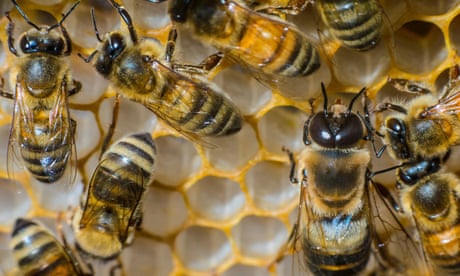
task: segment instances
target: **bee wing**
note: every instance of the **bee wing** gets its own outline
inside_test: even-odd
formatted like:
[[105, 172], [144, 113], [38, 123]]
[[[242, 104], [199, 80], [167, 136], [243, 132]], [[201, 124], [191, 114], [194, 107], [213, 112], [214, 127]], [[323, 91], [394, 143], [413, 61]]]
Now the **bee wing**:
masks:
[[[16, 88], [13, 113], [13, 117], [10, 130], [8, 147], [7, 156], [7, 168], [8, 174], [10, 178], [15, 178], [17, 170], [24, 170], [25, 168], [21, 157], [18, 138], [18, 135], [21, 135], [22, 131], [28, 131], [28, 133], [33, 133], [33, 124], [34, 118], [33, 112], [25, 101], [24, 96], [24, 92], [23, 87], [24, 83], [18, 81], [16, 84]], [[24, 127], [24, 130], [19, 128]]]
[[413, 239], [416, 229], [411, 228], [413, 221], [409, 218], [403, 216], [395, 210], [399, 205], [392, 193], [385, 187], [381, 184], [370, 180], [366, 190], [370, 207], [369, 218], [371, 225], [376, 260], [379, 267], [375, 269], [388, 271], [388, 275], [395, 274], [414, 274], [423, 271], [424, 274], [431, 269], [420, 243]]
[[146, 188], [146, 180], [144, 173], [139, 167], [131, 165], [125, 161], [125, 157], [113, 155], [109, 153], [99, 162], [92, 176], [86, 192], [86, 199], [84, 203], [83, 213], [80, 221], [80, 225], [85, 225], [93, 223], [92, 221], [98, 219], [102, 209], [110, 207], [115, 213], [116, 218], [110, 222], [114, 224], [112, 227], [120, 232], [120, 238], [123, 242], [128, 238], [130, 229], [137, 227], [140, 222], [142, 197]]
[[450, 114], [455, 115], [460, 113], [460, 86], [453, 86], [439, 99], [438, 103], [432, 106], [427, 108], [421, 115], [425, 117], [437, 118], [444, 114]]
[[[216, 117], [216, 112], [215, 108], [223, 108], [231, 109], [235, 116], [242, 118], [238, 108], [229, 100], [215, 87], [211, 84], [207, 82], [198, 80], [198, 77], [190, 78], [183, 74], [179, 74], [156, 60], [152, 64], [152, 72], [158, 80], [162, 80], [164, 84], [162, 91], [158, 91], [159, 96], [151, 97], [141, 103], [153, 112], [161, 119], [181, 134], [195, 142], [202, 144], [207, 144], [202, 137], [207, 135], [201, 132], [202, 129], [211, 125], [220, 123]], [[205, 106], [213, 103], [212, 98], [218, 98], [220, 102], [213, 107]], [[187, 130], [185, 125], [189, 126]]]

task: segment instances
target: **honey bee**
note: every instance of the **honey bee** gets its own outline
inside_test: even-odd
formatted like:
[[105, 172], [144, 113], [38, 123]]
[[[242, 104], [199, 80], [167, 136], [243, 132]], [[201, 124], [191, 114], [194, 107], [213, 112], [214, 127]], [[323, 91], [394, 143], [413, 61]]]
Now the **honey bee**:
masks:
[[17, 219], [12, 234], [11, 247], [22, 274], [26, 276], [39, 275], [66, 275], [70, 276], [79, 275], [91, 275], [83, 273], [78, 263], [70, 251], [64, 246], [47, 230], [42, 226], [30, 220], [29, 219]]
[[155, 163], [156, 149], [150, 133], [128, 135], [112, 145], [102, 156], [93, 173], [80, 207], [76, 211], [72, 221], [72, 225], [76, 243], [76, 247], [79, 251], [96, 259], [109, 260], [117, 258], [124, 246], [130, 243], [134, 237], [134, 230], [140, 226], [142, 214], [142, 202], [148, 188], [153, 179], [153, 174]]
[[223, 53], [223, 54], [262, 78], [273, 77], [301, 77], [314, 73], [320, 66], [320, 57], [312, 43], [293, 25], [274, 16], [256, 12], [237, 0], [206, 0], [178, 1], [170, 1], [169, 12], [172, 20], [176, 23], [185, 25], [201, 40], [213, 46]]
[[[8, 160], [8, 171], [10, 172], [14, 160], [22, 159], [24, 165], [34, 178], [44, 183], [53, 183], [59, 180], [64, 174], [72, 156], [76, 159], [74, 137], [77, 123], [70, 117], [68, 105], [68, 97], [78, 92], [81, 87], [80, 83], [71, 79], [67, 58], [71, 53], [71, 39], [62, 23], [80, 2], [78, 1], [66, 12], [57, 24], [50, 26], [38, 26], [29, 20], [27, 16], [15, 0], [12, 1], [16, 9], [28, 24], [34, 27], [20, 36], [19, 42], [20, 52], [15, 48], [13, 35], [14, 23], [7, 12], [6, 16], [9, 21], [7, 29], [9, 51], [17, 57], [11, 70], [11, 83], [15, 83], [15, 95], [3, 91], [2, 96], [14, 100], [14, 109], [13, 118], [9, 141]], [[70, 166], [72, 172], [68, 175], [75, 176], [75, 166]]]
[[415, 223], [425, 254], [434, 266], [443, 272], [458, 274], [460, 270], [460, 216], [458, 208], [460, 204], [460, 180], [455, 174], [444, 171], [442, 164], [446, 161], [449, 156], [451, 147], [458, 144], [459, 135], [458, 112], [459, 108], [458, 65], [450, 68], [450, 79], [438, 99], [430, 94], [418, 96], [408, 103], [407, 108], [399, 105], [388, 103], [382, 104], [376, 111], [390, 109], [397, 112], [385, 118], [384, 129], [385, 140], [389, 147], [391, 156], [402, 162], [401, 165], [396, 166], [397, 187], [403, 212], [411, 215]]
[[371, 157], [366, 143], [370, 138], [371, 130], [366, 118], [352, 111], [353, 104], [366, 90], [362, 89], [351, 101], [347, 108], [339, 99], [329, 107], [325, 88], [322, 83], [322, 92], [324, 99], [324, 110], [318, 112], [309, 117], [305, 124], [303, 141], [307, 146], [297, 157], [298, 167], [293, 153], [287, 151], [292, 165], [290, 176], [291, 183], [300, 184], [300, 194], [297, 220], [292, 232], [290, 242], [295, 243], [300, 238], [305, 261], [310, 271], [316, 275], [353, 275], [357, 274], [365, 269], [370, 258], [373, 241], [377, 241], [371, 213], [374, 204], [370, 201], [368, 179]]
[[100, 42], [99, 47], [84, 61], [92, 62], [97, 71], [110, 81], [120, 94], [131, 100], [142, 104], [175, 129], [188, 137], [203, 136], [219, 136], [233, 134], [241, 129], [243, 119], [238, 108], [226, 97], [222, 94], [219, 88], [202, 78], [197, 74], [186, 74], [191, 71], [200, 72], [200, 68], [178, 64], [171, 64], [177, 34], [171, 31], [164, 55], [158, 42], [152, 39], [139, 39], [132, 23], [131, 17], [125, 9], [114, 1], [108, 0], [116, 8], [128, 28], [129, 37], [117, 31], [106, 34], [102, 40], [97, 30], [93, 12], [92, 17], [97, 37]]
[[244, 0], [245, 4], [249, 7], [257, 11], [261, 12], [265, 12], [271, 14], [275, 14], [280, 13], [297, 15], [300, 12], [306, 8], [307, 4], [314, 0]]
[[[460, 126], [459, 122], [460, 104], [459, 66], [454, 66], [450, 68], [450, 78], [448, 83], [440, 93], [439, 98], [431, 94], [425, 94], [426, 89], [422, 87], [415, 89], [416, 83], [412, 83], [411, 88], [408, 92], [413, 93], [413, 91], [423, 91], [423, 94], [413, 99], [404, 106], [388, 102], [380, 103], [376, 108], [374, 112], [381, 112], [389, 110], [395, 111], [391, 115], [387, 116], [384, 123], [385, 135], [386, 144], [391, 147], [390, 154], [398, 160], [403, 160], [412, 159], [415, 154], [423, 159], [430, 159], [434, 157], [441, 156], [448, 152], [452, 146], [460, 144]], [[390, 80], [398, 89], [402, 80]]]
[[377, 0], [364, 0], [359, 1], [353, 0], [316, 0], [315, 3], [319, 14], [323, 22], [334, 37], [342, 42], [343, 46], [360, 51], [365, 51], [374, 48], [380, 39], [383, 31], [383, 26], [384, 16], [382, 8]]

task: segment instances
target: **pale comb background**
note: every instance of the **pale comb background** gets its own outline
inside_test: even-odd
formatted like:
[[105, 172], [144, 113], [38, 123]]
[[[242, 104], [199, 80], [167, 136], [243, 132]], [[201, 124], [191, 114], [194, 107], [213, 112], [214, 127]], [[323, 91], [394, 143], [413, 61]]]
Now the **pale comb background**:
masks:
[[[152, 131], [159, 149], [156, 180], [145, 201], [144, 229], [153, 235], [155, 239], [137, 236], [133, 245], [122, 252], [126, 275], [256, 275], [291, 275], [292, 258], [288, 257], [278, 263], [274, 262], [288, 237], [295, 215], [298, 193], [297, 188], [288, 182], [289, 166], [286, 156], [280, 151], [283, 145], [297, 152], [302, 149], [301, 135], [304, 122], [310, 112], [308, 99], [320, 96], [320, 82], [324, 81], [330, 94], [337, 93], [348, 101], [351, 94], [366, 86], [372, 99], [382, 101], [388, 97], [399, 98], [405, 97], [385, 82], [388, 76], [418, 80], [437, 90], [446, 83], [448, 67], [457, 62], [456, 51], [460, 44], [460, 14], [459, 1], [407, 0], [387, 0], [381, 2], [387, 16], [386, 25], [387, 34], [375, 49], [361, 53], [339, 47], [321, 26], [312, 6], [298, 16], [288, 17], [329, 54], [329, 58], [324, 59], [320, 70], [309, 76], [288, 84], [280, 91], [273, 91], [241, 71], [230, 68], [213, 73], [215, 82], [222, 87], [241, 109], [246, 119], [242, 131], [233, 136], [209, 140], [216, 147], [210, 148], [194, 144], [161, 125], [153, 114], [138, 104], [123, 100], [115, 139], [131, 132]], [[104, 133], [110, 121], [114, 92], [107, 81], [103, 80], [92, 67], [77, 57], [77, 53], [89, 54], [97, 43], [90, 21], [90, 7], [95, 7], [98, 26], [101, 33], [120, 28], [119, 15], [105, 0], [83, 0], [64, 23], [73, 39], [74, 50], [71, 59], [73, 76], [84, 84], [82, 91], [70, 99], [72, 117], [78, 121], [77, 144], [79, 164], [78, 183], [70, 189], [36, 183], [25, 173], [17, 173], [17, 181], [8, 180], [6, 170], [6, 154], [13, 102], [0, 98], [0, 204], [0, 274], [18, 275], [8, 246], [9, 232], [16, 216], [37, 217], [51, 227], [55, 227], [57, 211], [65, 211], [68, 203], [77, 204], [83, 185], [88, 179], [96, 163]], [[167, 3], [153, 4], [140, 0], [123, 0], [142, 36], [153, 36], [164, 42], [171, 24], [166, 14]], [[63, 0], [24, 0], [19, 3], [35, 23], [49, 23], [52, 16], [58, 17], [74, 2]], [[198, 42], [185, 32], [180, 32], [176, 56], [177, 62], [196, 64], [215, 50]], [[15, 57], [8, 52], [5, 30], [7, 20], [3, 17], [0, 22], [0, 71], [7, 82], [10, 64]], [[16, 39], [28, 26], [14, 13]], [[4, 0], [0, 4], [0, 13], [11, 9], [12, 3]], [[380, 161], [373, 168], [383, 167]], [[10, 90], [14, 86], [7, 83], [6, 88]], [[390, 29], [395, 33], [389, 36]]]

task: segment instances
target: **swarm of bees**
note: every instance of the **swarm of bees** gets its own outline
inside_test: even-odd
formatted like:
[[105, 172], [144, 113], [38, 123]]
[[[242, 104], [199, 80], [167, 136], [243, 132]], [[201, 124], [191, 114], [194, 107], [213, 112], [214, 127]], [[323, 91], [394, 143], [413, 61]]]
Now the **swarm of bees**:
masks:
[[[125, 268], [123, 253], [141, 236], [173, 245], [177, 232], [168, 237], [159, 237], [143, 229], [143, 217], [150, 211], [144, 207], [150, 185], [155, 182], [155, 166], [163, 157], [157, 154], [155, 139], [165, 134], [180, 137], [194, 144], [204, 157], [204, 149], [220, 150], [212, 141], [234, 137], [247, 125], [254, 126], [266, 110], [255, 115], [242, 113], [227, 91], [211, 80], [217, 74], [230, 70], [246, 73], [274, 92], [270, 107], [278, 106], [277, 100], [303, 109], [309, 115], [303, 126], [303, 149], [295, 153], [286, 144], [282, 154], [273, 158], [291, 164], [285, 179], [298, 187], [299, 197], [290, 207], [295, 207], [296, 215], [290, 235], [269, 261], [260, 265], [271, 271], [288, 255], [294, 254], [293, 266], [298, 266], [301, 275], [414, 275], [455, 275], [460, 273], [460, 178], [446, 166], [460, 140], [460, 66], [452, 54], [448, 81], [435, 91], [416, 80], [387, 78], [381, 83], [413, 98], [405, 102], [389, 99], [375, 103], [376, 89], [361, 87], [346, 104], [347, 96], [330, 101], [341, 85], [318, 78], [318, 97], [307, 99], [285, 99], [278, 93], [283, 83], [314, 76], [320, 68], [334, 66], [334, 59], [323, 45], [336, 44], [358, 54], [371, 51], [381, 43], [390, 41], [388, 54], [392, 56], [396, 22], [392, 22], [383, 1], [319, 0], [167, 0], [167, 16], [171, 19], [166, 32], [146, 32], [137, 27], [134, 13], [117, 0], [103, 0], [88, 11], [97, 44], [91, 49], [76, 48], [65, 24], [83, 4], [76, 1], [62, 8], [56, 24], [42, 25], [36, 23], [26, 1], [11, 0], [12, 8], [5, 13], [5, 45], [11, 57], [8, 80], [13, 92], [3, 85], [0, 96], [13, 104], [7, 152], [7, 177], [14, 179], [23, 173], [41, 185], [74, 187], [82, 166], [76, 141], [80, 131], [69, 101], [74, 94], [85, 92], [85, 84], [72, 77], [71, 58], [81, 59], [88, 68], [108, 81], [115, 98], [110, 125], [99, 125], [105, 136], [93, 153], [98, 160], [89, 179], [83, 178], [84, 186], [79, 206], [69, 206], [56, 217], [57, 232], [50, 230], [32, 215], [16, 219], [12, 229], [9, 250], [16, 261], [16, 268], [11, 275], [131, 275]], [[153, 113], [161, 122], [162, 127], [158, 132], [124, 133], [117, 141], [121, 99], [133, 102]], [[185, 32], [216, 51], [197, 64], [186, 64], [175, 57], [176, 43]], [[120, 28], [100, 33], [102, 19], [95, 12], [98, 5], [104, 5], [117, 13], [121, 23]], [[184, 263], [178, 260], [174, 275], [221, 275], [229, 269], [228, 265], [217, 266], [207, 271], [183, 272]], [[315, 15], [317, 32], [313, 37], [293, 22], [304, 14]], [[207, 175], [221, 174], [241, 181], [240, 173], [226, 174], [205, 163], [197, 179]], [[152, 10], [166, 0], [136, 0]], [[379, 175], [394, 172], [392, 184], [380, 183]], [[18, 37], [15, 32], [19, 19], [29, 28]], [[383, 165], [373, 161], [388, 155], [395, 165]], [[262, 153], [253, 160], [272, 159]], [[234, 265], [245, 260], [239, 258], [229, 261]], [[248, 162], [242, 172], [256, 162]]]

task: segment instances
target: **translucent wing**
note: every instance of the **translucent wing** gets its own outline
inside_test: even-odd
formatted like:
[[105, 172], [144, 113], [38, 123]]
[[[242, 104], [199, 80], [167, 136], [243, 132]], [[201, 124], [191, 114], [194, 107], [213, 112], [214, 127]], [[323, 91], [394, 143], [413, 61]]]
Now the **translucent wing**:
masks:
[[460, 92], [459, 65], [452, 66], [449, 71], [449, 81], [446, 85], [443, 90], [440, 94], [441, 95], [438, 101], [438, 103], [428, 108], [420, 116], [425, 117], [438, 118], [444, 114], [457, 115], [460, 111]]
[[152, 66], [152, 74], [155, 74], [155, 79], [162, 83], [161, 91], [156, 91], [146, 97], [140, 102], [169, 125], [182, 134], [196, 141], [200, 141], [202, 136], [215, 136], [232, 134], [240, 129], [243, 120], [239, 110], [232, 102], [221, 93], [217, 87], [205, 81], [200, 81], [196, 78], [192, 79], [183, 74], [178, 73], [154, 59]]
[[424, 253], [421, 244], [414, 238], [416, 229], [412, 227], [410, 218], [396, 211], [395, 208], [399, 210], [399, 204], [394, 198], [393, 194], [382, 184], [370, 181], [366, 189], [370, 207], [369, 220], [372, 224], [373, 240], [376, 254], [375, 255], [378, 267], [374, 269], [379, 271], [383, 270], [390, 274], [396, 274], [409, 275], [420, 273], [425, 274], [430, 270], [430, 266]]

